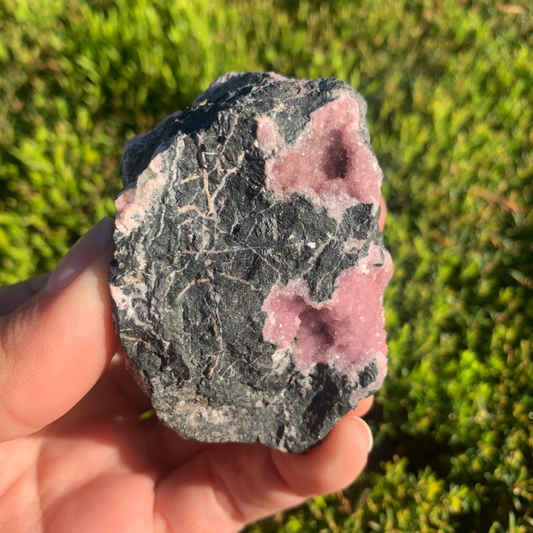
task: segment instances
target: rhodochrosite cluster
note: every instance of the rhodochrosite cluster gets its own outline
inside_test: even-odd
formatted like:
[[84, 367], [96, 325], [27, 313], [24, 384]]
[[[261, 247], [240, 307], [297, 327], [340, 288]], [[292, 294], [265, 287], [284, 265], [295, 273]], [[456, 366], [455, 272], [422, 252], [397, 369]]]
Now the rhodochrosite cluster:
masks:
[[128, 141], [122, 163], [124, 189], [117, 200], [116, 253], [109, 272], [115, 326], [128, 355], [128, 367], [151, 398], [158, 417], [186, 437], [209, 441], [261, 442], [272, 447], [301, 453], [320, 442], [344, 414], [378, 389], [386, 373], [386, 348], [382, 295], [393, 269], [378, 228], [379, 202], [382, 174], [371, 148], [365, 120], [366, 103], [350, 86], [331, 78], [308, 81], [287, 79], [272, 73], [225, 74], [200, 95], [190, 109], [172, 114], [151, 132]]

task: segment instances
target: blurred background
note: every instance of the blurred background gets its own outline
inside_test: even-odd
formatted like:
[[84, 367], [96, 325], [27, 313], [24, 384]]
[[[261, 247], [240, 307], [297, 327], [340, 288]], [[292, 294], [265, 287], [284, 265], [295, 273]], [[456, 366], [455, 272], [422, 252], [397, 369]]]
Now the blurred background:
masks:
[[308, 501], [306, 505], [250, 527], [247, 532], [515, 532], [533, 532], [533, 131], [533, 4], [526, 0], [501, 3], [485, 0], [216, 0], [0, 0], [0, 285], [9, 284], [52, 269], [73, 243], [103, 216], [114, 217], [114, 199], [121, 188], [119, 161], [126, 139], [147, 131], [171, 112], [187, 106], [216, 77], [228, 71], [270, 70], [298, 78], [336, 77], [351, 84], [366, 98], [372, 144], [385, 174], [383, 190], [389, 210], [384, 237], [394, 259], [395, 274], [385, 296], [390, 365], [388, 377], [369, 416], [376, 442], [366, 473], [348, 490]]

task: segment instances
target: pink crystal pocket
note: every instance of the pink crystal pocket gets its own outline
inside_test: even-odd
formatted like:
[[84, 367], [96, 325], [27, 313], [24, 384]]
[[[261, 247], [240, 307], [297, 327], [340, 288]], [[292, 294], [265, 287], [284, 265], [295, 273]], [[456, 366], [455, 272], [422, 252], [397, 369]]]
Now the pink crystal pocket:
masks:
[[340, 221], [347, 208], [359, 204], [373, 204], [375, 213], [378, 207], [382, 176], [376, 157], [364, 144], [359, 133], [359, 109], [355, 100], [347, 97], [342, 97], [323, 106], [311, 114], [309, 126], [293, 146], [286, 146], [276, 153], [277, 142], [274, 124], [267, 119], [260, 120], [258, 130], [258, 140], [260, 145], [270, 148], [276, 155], [267, 163], [266, 172], [267, 176], [266, 188], [274, 191], [278, 197], [288, 197], [294, 193], [300, 193], [311, 199], [316, 209], [325, 208], [330, 216]]
[[[386, 375], [387, 361], [386, 333], [384, 329], [384, 311], [382, 303], [382, 295], [392, 274], [392, 263], [389, 253], [376, 245], [372, 245], [367, 256], [362, 259], [358, 265], [344, 271], [339, 277], [337, 289], [330, 300], [319, 303], [313, 302], [305, 280], [292, 281], [285, 286], [276, 284], [261, 308], [268, 314], [263, 333], [266, 339], [277, 345], [280, 353], [292, 348], [292, 356], [297, 369], [307, 374], [319, 363], [337, 367], [339, 371], [354, 379], [374, 360], [379, 371], [376, 380], [380, 385]], [[352, 395], [351, 401], [355, 402], [367, 396], [367, 391], [358, 388]]]

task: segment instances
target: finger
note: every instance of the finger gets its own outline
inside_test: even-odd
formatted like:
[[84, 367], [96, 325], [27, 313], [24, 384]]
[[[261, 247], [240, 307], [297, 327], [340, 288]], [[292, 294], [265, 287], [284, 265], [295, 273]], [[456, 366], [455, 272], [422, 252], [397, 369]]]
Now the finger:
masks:
[[387, 209], [385, 201], [383, 197], [384, 196], [380, 196], [380, 209], [381, 209], [379, 218], [378, 222], [378, 226], [381, 232], [382, 231], [383, 231], [385, 224], [387, 212]]
[[296, 455], [273, 452], [273, 459], [281, 476], [296, 494], [308, 497], [317, 494], [327, 493], [339, 490], [350, 484], [360, 474], [364, 467], [373, 444], [372, 434], [370, 428], [361, 418], [354, 416], [346, 416], [336, 426], [322, 444], [314, 448], [304, 455]]
[[65, 257], [52, 274], [45, 289], [33, 297], [11, 315], [0, 318], [0, 441], [11, 439], [34, 432], [61, 416], [83, 397], [99, 378], [115, 351], [117, 342], [112, 325], [107, 277], [108, 266], [113, 254], [112, 222], [105, 218], [81, 239]]
[[[150, 435], [150, 440], [156, 440], [155, 445], [160, 449], [162, 444], [156, 436], [153, 422], [159, 421], [156, 417], [146, 419], [142, 419], [152, 407], [149, 397], [144, 393], [124, 366], [124, 362], [116, 353], [105, 371], [87, 394], [72, 408], [53, 424], [54, 430], [68, 431], [75, 427], [85, 426], [97, 420], [112, 419], [120, 423], [125, 422], [145, 429]], [[156, 454], [156, 459], [160, 459], [159, 455], [166, 455], [162, 452]], [[163, 465], [168, 467], [168, 462]], [[159, 423], [155, 427], [163, 425]], [[175, 430], [173, 433], [178, 436]]]
[[368, 426], [358, 417], [345, 417], [332, 431], [323, 443], [304, 455], [284, 453], [270, 450], [260, 445], [214, 445], [203, 452], [162, 481], [156, 488], [156, 514], [160, 531], [172, 532], [183, 531], [230, 533], [238, 531], [247, 523], [301, 503], [309, 496], [339, 490], [350, 484], [361, 471], [366, 463], [371, 441]]
[[4, 316], [11, 313], [42, 289], [44, 288], [50, 276], [50, 273], [46, 273], [29, 279], [25, 281], [13, 285], [0, 288], [0, 316]]
[[278, 473], [272, 460], [271, 450], [261, 445], [233, 444], [214, 444], [165, 478], [156, 488], [155, 513], [157, 527], [156, 532], [174, 533], [189, 531], [197, 533], [233, 533], [241, 530], [245, 524], [259, 518], [273, 513], [280, 509], [295, 506], [303, 502], [305, 498], [294, 493]]

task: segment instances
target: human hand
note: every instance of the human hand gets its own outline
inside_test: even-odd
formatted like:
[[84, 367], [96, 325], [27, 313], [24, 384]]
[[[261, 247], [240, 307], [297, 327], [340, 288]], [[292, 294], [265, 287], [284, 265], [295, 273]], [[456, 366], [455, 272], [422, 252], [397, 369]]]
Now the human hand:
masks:
[[250, 522], [298, 504], [313, 495], [339, 490], [352, 482], [364, 466], [373, 441], [369, 428], [360, 418], [372, 405], [372, 398], [363, 401], [336, 426], [323, 443], [304, 455], [287, 454], [256, 444], [212, 444], [186, 440], [154, 418], [142, 422], [139, 415], [151, 405], [126, 369], [111, 322], [107, 269], [113, 254], [112, 223], [105, 218], [81, 239], [52, 273], [0, 290], [0, 326], [0, 530], [4, 533], [114, 532], [236, 532]]

